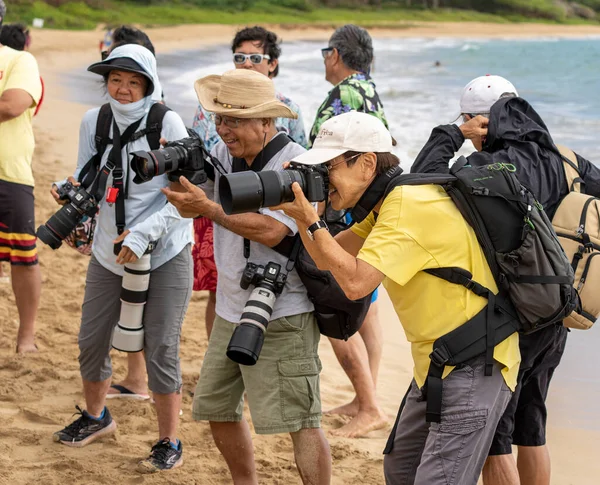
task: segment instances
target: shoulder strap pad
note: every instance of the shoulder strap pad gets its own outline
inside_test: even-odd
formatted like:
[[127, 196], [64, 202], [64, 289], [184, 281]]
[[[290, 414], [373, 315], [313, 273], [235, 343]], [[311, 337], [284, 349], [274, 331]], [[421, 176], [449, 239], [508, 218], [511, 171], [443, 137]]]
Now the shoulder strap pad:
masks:
[[95, 137], [95, 142], [98, 153], [103, 153], [102, 146], [106, 147], [110, 142], [110, 130], [113, 117], [109, 102], [105, 104], [100, 107], [100, 109], [97, 121]]
[[569, 191], [581, 192], [581, 184], [584, 182], [581, 178], [576, 155], [572, 150], [565, 146], [556, 144], [556, 146], [559, 150], [563, 161], [563, 165]]
[[146, 122], [146, 127], [142, 132], [145, 134], [151, 150], [155, 150], [160, 148], [160, 141], [164, 116], [165, 116], [168, 111], [172, 111], [166, 105], [159, 103], [155, 103], [150, 110]]
[[94, 141], [96, 153], [86, 164], [81, 171], [78, 178], [80, 183], [85, 187], [89, 187], [92, 181], [95, 177], [100, 165], [102, 156], [105, 151], [107, 146], [113, 142], [110, 138], [110, 130], [113, 118], [109, 102], [100, 107], [97, 120]]

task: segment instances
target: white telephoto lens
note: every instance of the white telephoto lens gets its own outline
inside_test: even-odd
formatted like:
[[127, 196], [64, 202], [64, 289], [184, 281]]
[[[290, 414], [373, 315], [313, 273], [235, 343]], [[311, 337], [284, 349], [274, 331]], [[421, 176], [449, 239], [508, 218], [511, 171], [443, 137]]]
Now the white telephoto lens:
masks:
[[112, 347], [118, 350], [128, 352], [137, 352], [143, 350], [144, 333], [143, 324], [143, 317], [150, 277], [150, 254], [145, 254], [134, 263], [129, 263], [125, 265], [122, 283], [121, 298], [121, 308], [119, 321], [113, 332]]

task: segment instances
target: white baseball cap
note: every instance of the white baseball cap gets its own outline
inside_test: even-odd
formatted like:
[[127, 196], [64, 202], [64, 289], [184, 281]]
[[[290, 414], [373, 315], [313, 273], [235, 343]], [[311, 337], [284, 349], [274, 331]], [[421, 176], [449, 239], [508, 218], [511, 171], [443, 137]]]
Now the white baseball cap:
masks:
[[460, 105], [461, 113], [468, 114], [489, 113], [492, 105], [501, 98], [503, 94], [511, 93], [518, 97], [517, 91], [513, 84], [504, 78], [496, 75], [486, 75], [476, 78], [468, 83], [463, 90], [460, 101]]
[[379, 153], [392, 152], [392, 137], [382, 121], [372, 114], [352, 111], [334, 117], [323, 123], [311, 149], [296, 157], [291, 161], [307, 165], [316, 165], [324, 163], [348, 151], [352, 151], [364, 153], [371, 152]]

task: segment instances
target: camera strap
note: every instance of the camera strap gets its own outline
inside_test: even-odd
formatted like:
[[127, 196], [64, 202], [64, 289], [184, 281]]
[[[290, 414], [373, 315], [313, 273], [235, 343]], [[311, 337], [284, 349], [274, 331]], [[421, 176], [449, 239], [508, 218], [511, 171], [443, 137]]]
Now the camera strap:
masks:
[[232, 162], [232, 173], [247, 171], [251, 170], [255, 172], [261, 171], [277, 153], [278, 153], [288, 144], [294, 141], [286, 135], [288, 134], [281, 133], [273, 137], [255, 158], [253, 163], [249, 166], [244, 158], [233, 157]]
[[115, 218], [118, 236], [122, 234], [125, 228], [125, 200], [126, 196], [125, 191], [124, 177], [125, 173], [123, 168], [122, 155], [122, 147], [126, 145], [138, 128], [143, 118], [141, 118], [128, 127], [121, 136], [114, 136], [120, 132], [116, 122], [113, 118], [113, 146], [108, 156], [107, 165], [110, 161], [113, 166], [113, 187], [119, 190], [115, 204]]
[[[274, 248], [270, 248], [275, 250], [280, 254], [289, 257], [285, 267], [286, 273], [290, 273], [293, 269], [300, 250], [302, 245], [301, 239], [298, 234], [294, 236], [288, 236], [284, 239], [288, 239], [294, 244], [291, 244], [291, 248], [287, 254], [285, 254], [282, 252], [278, 251]], [[250, 240], [244, 237], [244, 257], [248, 263], [250, 256]]]
[[[251, 170], [255, 172], [259, 172], [268, 164], [271, 159], [293, 140], [286, 134], [282, 133], [273, 137], [255, 158], [253, 163], [249, 166], [245, 159], [234, 157], [232, 160], [232, 173], [247, 171]], [[298, 252], [300, 248], [298, 244], [298, 248], [295, 252], [295, 256], [292, 258], [294, 254], [294, 247], [292, 248], [286, 267], [288, 273], [293, 269]], [[244, 237], [244, 257], [248, 263], [250, 256], [250, 240]]]

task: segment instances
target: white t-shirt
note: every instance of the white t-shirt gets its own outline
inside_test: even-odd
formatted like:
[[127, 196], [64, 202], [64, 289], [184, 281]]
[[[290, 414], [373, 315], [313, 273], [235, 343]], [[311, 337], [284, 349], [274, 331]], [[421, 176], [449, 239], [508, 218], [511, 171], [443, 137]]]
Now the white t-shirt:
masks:
[[[243, 290], [239, 284], [246, 262], [244, 255], [244, 238], [215, 223], [213, 236], [215, 259], [218, 275], [216, 302], [216, 313], [222, 318], [231, 322], [239, 322], [244, 307], [254, 287], [250, 286], [247, 290]], [[283, 317], [313, 311], [314, 307], [308, 298], [306, 289], [302, 282], [294, 268], [288, 275], [283, 291], [276, 299], [271, 320]], [[279, 264], [284, 272], [288, 259], [267, 246], [256, 242], [250, 242], [250, 262], [266, 266], [270, 261]], [[266, 164], [262, 171], [272, 170], [283, 171], [283, 163], [306, 151], [302, 146], [291, 141]], [[228, 173], [232, 173], [232, 159], [225, 144], [220, 142], [212, 149], [212, 155], [218, 159]], [[296, 222], [281, 211], [273, 211], [267, 208], [258, 210], [262, 214], [272, 217], [286, 225], [290, 230], [289, 235], [297, 234]], [[217, 171], [215, 182], [209, 181], [201, 186], [212, 200], [220, 202], [218, 187], [219, 175]]]

